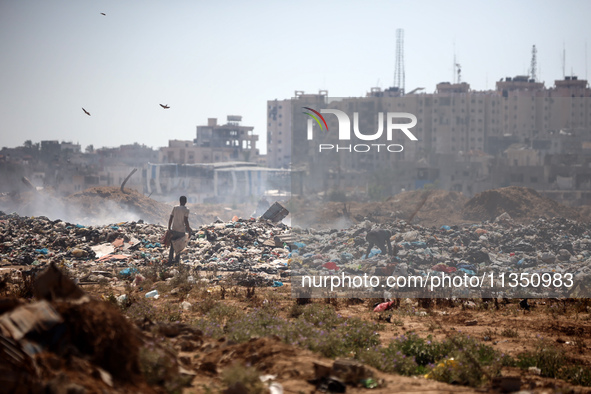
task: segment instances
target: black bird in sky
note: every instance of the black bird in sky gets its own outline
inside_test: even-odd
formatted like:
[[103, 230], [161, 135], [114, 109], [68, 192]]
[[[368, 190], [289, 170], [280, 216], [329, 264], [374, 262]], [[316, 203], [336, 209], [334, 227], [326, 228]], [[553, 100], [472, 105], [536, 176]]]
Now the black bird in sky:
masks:
[[106, 16], [106, 13], [101, 13], [103, 12], [99, 13], [104, 16]]
[[169, 109], [170, 107], [168, 105], [164, 105], [160, 104], [161, 107], [165, 109]]
[[86, 115], [87, 114], [88, 116], [92, 116], [91, 115], [88, 111], [83, 108], [82, 109]]

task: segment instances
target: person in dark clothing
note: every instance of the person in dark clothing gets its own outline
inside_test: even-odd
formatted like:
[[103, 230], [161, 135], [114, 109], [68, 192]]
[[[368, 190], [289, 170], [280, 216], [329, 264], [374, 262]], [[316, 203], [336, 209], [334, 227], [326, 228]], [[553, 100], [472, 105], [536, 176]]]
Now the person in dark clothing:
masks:
[[390, 241], [391, 233], [390, 231], [382, 229], [375, 229], [368, 232], [366, 236], [366, 239], [368, 243], [368, 247], [366, 253], [366, 259], [374, 245], [378, 247], [385, 255], [386, 252], [386, 244], [387, 248], [388, 255], [392, 256], [395, 255]]

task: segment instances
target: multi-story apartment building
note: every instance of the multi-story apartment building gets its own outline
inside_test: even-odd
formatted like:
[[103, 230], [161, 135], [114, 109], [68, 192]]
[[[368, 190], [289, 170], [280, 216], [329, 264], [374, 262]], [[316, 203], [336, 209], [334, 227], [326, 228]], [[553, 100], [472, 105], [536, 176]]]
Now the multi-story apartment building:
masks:
[[[433, 94], [412, 93], [403, 96], [397, 88], [384, 90], [373, 88], [365, 97], [345, 98], [330, 98], [325, 90], [316, 95], [299, 92], [292, 99], [267, 101], [269, 154], [268, 161], [270, 166], [285, 167], [290, 164], [307, 172], [310, 190], [327, 190], [332, 188], [367, 189], [389, 170], [393, 180], [386, 188], [388, 193], [436, 182], [440, 188], [462, 191], [470, 195], [485, 189], [521, 183], [540, 188], [558, 188], [569, 184], [576, 188], [589, 183], [585, 171], [578, 171], [572, 181], [564, 181], [573, 170], [564, 165], [561, 169], [550, 156], [567, 153], [578, 155], [577, 166], [584, 165], [585, 146], [591, 147], [591, 92], [586, 81], [573, 77], [557, 80], [551, 88], [546, 88], [543, 83], [524, 76], [500, 79], [495, 90], [473, 91], [468, 83], [440, 83]], [[320, 129], [302, 113], [307, 111], [304, 107], [316, 109], [337, 109], [348, 114], [353, 125], [353, 113], [358, 113], [357, 126], [365, 134], [375, 133], [379, 113], [398, 112], [415, 114], [418, 123], [411, 130], [418, 140], [410, 143], [403, 133], [394, 134], [392, 140], [386, 141], [385, 134], [375, 143], [391, 143], [405, 145], [402, 152], [386, 155], [374, 150], [357, 154], [332, 154], [318, 151], [318, 143], [339, 144], [336, 133], [320, 133]], [[325, 118], [329, 130], [338, 130], [339, 122], [334, 114], [326, 114]], [[314, 132], [314, 141], [307, 140], [307, 122], [311, 122]], [[518, 166], [523, 173], [513, 173]], [[285, 151], [292, 144], [291, 151]], [[541, 170], [541, 166], [550, 166]]]

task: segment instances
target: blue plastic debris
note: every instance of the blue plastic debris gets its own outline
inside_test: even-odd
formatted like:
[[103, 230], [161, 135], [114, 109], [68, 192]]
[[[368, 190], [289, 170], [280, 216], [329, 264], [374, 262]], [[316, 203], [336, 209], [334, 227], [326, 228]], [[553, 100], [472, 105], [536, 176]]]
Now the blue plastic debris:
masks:
[[274, 281], [272, 287], [279, 287], [283, 286], [283, 283], [280, 281]]
[[38, 253], [46, 255], [50, 252], [49, 251], [47, 248], [44, 248], [40, 249], [35, 249], [35, 252]]
[[460, 268], [459, 271], [461, 271], [471, 276], [472, 276], [476, 275], [474, 271], [468, 269], [462, 268]]
[[126, 268], [120, 271], [120, 275], [125, 275], [125, 276], [129, 275], [133, 273], [138, 273], [138, 269], [134, 267], [128, 267], [130, 268]]
[[348, 261], [353, 260], [354, 256], [350, 253], [346, 252], [342, 252], [344, 253], [341, 253], [341, 257], [344, 261]]
[[457, 265], [458, 270], [459, 269], [465, 269], [469, 270], [474, 271], [476, 270], [475, 266], [472, 264], [461, 263]]
[[451, 227], [447, 225], [442, 225], [440, 229], [448, 231], [451, 230]]
[[375, 249], [375, 248], [371, 250], [369, 254], [368, 258], [370, 258], [379, 254], [381, 254], [382, 251], [379, 249]]
[[295, 242], [294, 245], [295, 246], [299, 249], [305, 248], [306, 246], [307, 245], [301, 242]]

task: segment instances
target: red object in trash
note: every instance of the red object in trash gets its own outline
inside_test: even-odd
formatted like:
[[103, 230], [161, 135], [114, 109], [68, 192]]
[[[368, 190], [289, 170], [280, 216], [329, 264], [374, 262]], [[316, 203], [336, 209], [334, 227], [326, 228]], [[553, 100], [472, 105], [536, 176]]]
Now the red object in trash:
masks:
[[339, 268], [336, 264], [335, 262], [327, 262], [322, 265], [323, 267], [328, 269], [331, 270], [339, 270]]
[[391, 301], [387, 302], [381, 303], [374, 308], [374, 312], [382, 312], [387, 310], [390, 309], [395, 302], [394, 301]]
[[444, 264], [437, 264], [431, 268], [432, 270], [441, 272], [450, 273], [457, 271], [457, 268], [455, 267], [451, 267]]

